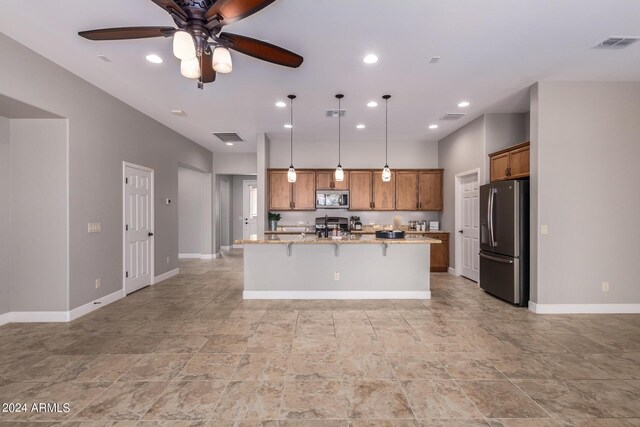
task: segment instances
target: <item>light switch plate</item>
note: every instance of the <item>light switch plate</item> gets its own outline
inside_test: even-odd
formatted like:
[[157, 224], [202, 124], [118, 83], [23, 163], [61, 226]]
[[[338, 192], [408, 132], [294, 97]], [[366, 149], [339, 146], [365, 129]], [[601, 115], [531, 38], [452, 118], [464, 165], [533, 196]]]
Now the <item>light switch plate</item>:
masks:
[[88, 233], [96, 233], [101, 232], [101, 223], [89, 223], [88, 226]]
[[548, 233], [548, 225], [544, 224], [542, 224], [540, 228], [540, 233], [543, 235], [547, 235]]

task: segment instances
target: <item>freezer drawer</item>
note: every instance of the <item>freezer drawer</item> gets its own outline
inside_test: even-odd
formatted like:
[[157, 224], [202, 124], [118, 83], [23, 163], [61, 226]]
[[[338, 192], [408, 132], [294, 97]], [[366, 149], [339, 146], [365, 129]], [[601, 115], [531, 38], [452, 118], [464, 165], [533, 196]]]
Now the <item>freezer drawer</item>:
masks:
[[517, 305], [526, 306], [529, 298], [527, 282], [519, 259], [495, 254], [490, 252], [480, 251], [480, 287], [489, 293], [493, 295]]

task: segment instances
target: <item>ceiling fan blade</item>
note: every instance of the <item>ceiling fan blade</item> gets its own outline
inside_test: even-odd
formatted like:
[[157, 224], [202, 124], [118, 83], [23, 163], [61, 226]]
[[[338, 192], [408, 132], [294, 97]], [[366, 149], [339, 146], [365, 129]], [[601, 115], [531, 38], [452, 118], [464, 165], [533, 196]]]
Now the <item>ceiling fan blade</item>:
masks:
[[234, 50], [261, 60], [284, 66], [295, 68], [299, 67], [303, 61], [303, 57], [285, 49], [259, 40], [231, 33], [220, 33], [219, 38], [227, 42], [227, 47]]
[[150, 0], [171, 14], [176, 15], [185, 20], [189, 17], [173, 0]]
[[213, 53], [212, 49], [208, 49], [208, 53], [203, 52], [200, 60], [201, 62], [201, 79], [202, 83], [209, 83], [215, 81], [216, 77], [216, 72], [213, 68], [213, 64], [212, 61], [213, 57]]
[[274, 2], [276, 0], [216, 0], [210, 8], [206, 11], [205, 18], [207, 21], [211, 21], [217, 18], [220, 22], [221, 25], [226, 25], [247, 17], [259, 11]]
[[78, 35], [90, 40], [98, 41], [103, 40], [120, 40], [159, 37], [171, 37], [176, 30], [171, 27], [123, 27], [121, 28], [113, 28], [84, 31], [79, 32]]

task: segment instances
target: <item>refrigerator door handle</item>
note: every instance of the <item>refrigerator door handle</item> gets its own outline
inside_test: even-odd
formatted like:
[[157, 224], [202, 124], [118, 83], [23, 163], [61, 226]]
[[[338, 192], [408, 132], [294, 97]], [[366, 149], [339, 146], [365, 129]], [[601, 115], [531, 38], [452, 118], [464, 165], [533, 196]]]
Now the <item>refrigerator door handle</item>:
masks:
[[495, 242], [494, 233], [493, 220], [494, 214], [493, 210], [494, 206], [494, 197], [496, 192], [496, 188], [491, 188], [490, 191], [488, 205], [488, 223], [490, 242], [491, 248], [496, 246]]
[[485, 254], [481, 252], [479, 252], [479, 256], [486, 259], [507, 264], [513, 264], [513, 260], [509, 260], [495, 257], [490, 256]]

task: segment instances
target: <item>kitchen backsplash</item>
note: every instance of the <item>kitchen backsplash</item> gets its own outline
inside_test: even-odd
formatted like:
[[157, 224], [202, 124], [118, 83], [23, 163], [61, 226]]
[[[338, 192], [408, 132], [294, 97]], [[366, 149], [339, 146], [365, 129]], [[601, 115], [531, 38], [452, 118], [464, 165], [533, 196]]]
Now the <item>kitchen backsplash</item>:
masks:
[[384, 225], [393, 223], [393, 218], [399, 215], [402, 219], [402, 224], [407, 225], [409, 220], [415, 220], [420, 221], [424, 220], [431, 221], [435, 221], [439, 220], [439, 212], [394, 211], [384, 212], [386, 211], [351, 211], [343, 209], [318, 209], [314, 211], [283, 211], [279, 212], [282, 216], [279, 223], [285, 225], [295, 225], [301, 222], [305, 224], [315, 225], [315, 221], [317, 217], [323, 217], [326, 215], [336, 217], [344, 217], [359, 216], [363, 225], [371, 223], [380, 224]]

